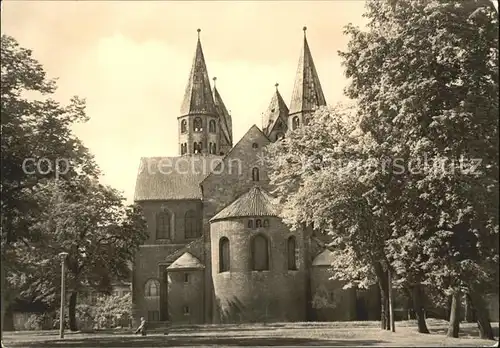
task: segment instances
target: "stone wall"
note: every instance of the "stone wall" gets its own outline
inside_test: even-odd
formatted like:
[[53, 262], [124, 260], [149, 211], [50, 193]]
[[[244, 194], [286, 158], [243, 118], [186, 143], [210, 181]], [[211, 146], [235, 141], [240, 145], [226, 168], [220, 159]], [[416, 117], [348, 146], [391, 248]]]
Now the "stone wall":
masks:
[[203, 270], [176, 270], [172, 271], [168, 270], [168, 302], [169, 320], [173, 325], [180, 324], [202, 324], [204, 321], [203, 294], [203, 274]]
[[311, 289], [314, 311], [315, 320], [322, 321], [341, 321], [356, 320], [356, 293], [355, 289], [342, 289], [343, 283], [337, 280], [331, 280], [330, 278], [332, 275], [328, 266], [313, 266], [311, 272]]
[[[270, 218], [270, 227], [256, 230], [247, 229], [247, 219], [238, 219], [213, 222], [211, 228], [212, 269], [216, 306], [216, 318], [218, 322], [260, 322], [283, 321], [305, 321], [305, 304], [304, 245], [302, 234], [298, 232], [292, 233], [278, 218]], [[268, 238], [270, 245], [269, 271], [251, 271], [251, 239], [257, 233], [262, 233]], [[219, 273], [219, 239], [226, 236], [230, 243], [230, 271]], [[287, 270], [286, 240], [291, 235], [295, 235], [297, 244], [297, 270]]]

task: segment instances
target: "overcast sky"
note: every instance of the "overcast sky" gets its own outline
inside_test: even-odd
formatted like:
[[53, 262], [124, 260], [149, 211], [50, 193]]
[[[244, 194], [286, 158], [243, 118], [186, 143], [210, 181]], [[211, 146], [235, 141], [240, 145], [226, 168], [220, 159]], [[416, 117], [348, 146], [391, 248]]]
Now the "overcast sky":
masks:
[[123, 191], [128, 200], [132, 201], [140, 156], [177, 156], [177, 119], [196, 46], [197, 28], [201, 28], [201, 39], [210, 78], [216, 76], [218, 89], [233, 118], [233, 135], [236, 142], [254, 123], [261, 128], [261, 118], [271, 99], [277, 82], [283, 98], [289, 104], [303, 37], [302, 26], [308, 26], [307, 37], [327, 102], [333, 104], [342, 99], [342, 91], [347, 83], [336, 51], [346, 49], [347, 37], [343, 35], [343, 27], [349, 23], [363, 25], [364, 0], [270, 2], [258, 1], [205, 1], [201, 2], [191, 1], [164, 2], [160, 1], [8, 1], [2, 1], [2, 33], [14, 36], [23, 47], [32, 49], [35, 57], [43, 64], [49, 76], [59, 78], [57, 98], [66, 102], [72, 94], [86, 98], [89, 123], [75, 127], [75, 132], [91, 150], [104, 173], [103, 182]]

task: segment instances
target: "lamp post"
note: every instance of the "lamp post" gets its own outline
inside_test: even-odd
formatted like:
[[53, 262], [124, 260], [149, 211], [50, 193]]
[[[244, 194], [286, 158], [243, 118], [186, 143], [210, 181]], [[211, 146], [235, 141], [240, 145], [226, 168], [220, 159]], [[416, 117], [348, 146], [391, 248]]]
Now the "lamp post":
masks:
[[65, 264], [66, 258], [68, 254], [67, 252], [60, 252], [59, 255], [61, 262], [61, 294], [60, 315], [60, 338], [63, 339], [64, 337], [64, 328], [65, 320], [64, 322], [65, 304], [65, 291], [66, 293], [65, 286]]

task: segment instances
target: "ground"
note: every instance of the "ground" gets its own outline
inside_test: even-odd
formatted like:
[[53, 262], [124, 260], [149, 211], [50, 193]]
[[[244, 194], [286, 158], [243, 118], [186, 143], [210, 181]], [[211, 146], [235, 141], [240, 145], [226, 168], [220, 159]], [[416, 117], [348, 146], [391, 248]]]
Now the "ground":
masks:
[[[461, 324], [461, 339], [448, 338], [444, 335], [447, 326], [447, 322], [428, 319], [428, 326], [432, 333], [428, 335], [416, 333], [415, 322], [396, 322], [396, 333], [379, 330], [379, 322], [347, 322], [313, 323], [256, 324], [234, 325], [208, 325], [186, 328], [174, 328], [167, 337], [159, 330], [152, 331], [146, 338], [133, 334], [131, 330], [127, 331], [119, 330], [91, 334], [77, 333], [67, 333], [64, 340], [59, 340], [57, 331], [33, 332], [18, 332], [4, 333], [4, 347], [99, 347], [188, 347], [239, 346], [419, 346], [461, 346], [492, 347], [496, 342], [477, 338], [477, 326], [473, 324]], [[498, 323], [493, 324], [495, 334], [498, 340]]]

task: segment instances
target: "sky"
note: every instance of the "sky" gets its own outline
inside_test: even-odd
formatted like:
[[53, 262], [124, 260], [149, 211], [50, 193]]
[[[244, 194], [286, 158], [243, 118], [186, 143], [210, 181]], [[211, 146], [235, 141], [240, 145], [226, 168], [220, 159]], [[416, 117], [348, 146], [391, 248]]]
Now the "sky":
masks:
[[327, 102], [333, 104], [344, 99], [343, 90], [347, 83], [337, 52], [346, 49], [348, 37], [343, 34], [343, 27], [349, 23], [360, 26], [364, 24], [364, 0], [304, 1], [39, 1], [2, 0], [1, 22], [2, 34], [12, 35], [23, 47], [33, 50], [34, 57], [42, 63], [49, 77], [58, 78], [56, 99], [66, 103], [72, 95], [77, 95], [86, 99], [89, 122], [74, 126], [75, 133], [93, 153], [103, 173], [102, 182], [122, 191], [128, 202], [132, 202], [140, 157], [153, 156], [174, 156], [178, 154], [177, 121], [196, 46], [197, 28], [201, 29], [201, 41], [210, 78], [217, 77], [217, 88], [233, 118], [233, 137], [236, 143], [254, 123], [261, 129], [262, 115], [271, 100], [277, 82], [284, 100], [289, 104], [303, 39], [303, 26], [307, 26], [307, 37]]

